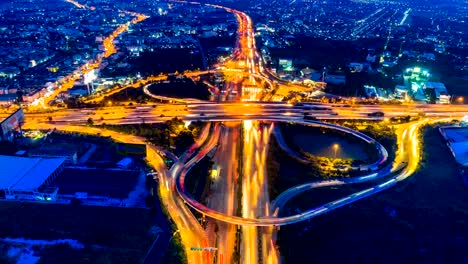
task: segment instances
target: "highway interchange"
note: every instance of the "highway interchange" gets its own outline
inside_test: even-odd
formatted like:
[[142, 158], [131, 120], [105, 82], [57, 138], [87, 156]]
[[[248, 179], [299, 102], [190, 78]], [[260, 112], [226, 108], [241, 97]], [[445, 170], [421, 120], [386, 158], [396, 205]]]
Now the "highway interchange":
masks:
[[[259, 94], [251, 94], [251, 102], [230, 102], [218, 103], [162, 97], [152, 94], [145, 88], [147, 95], [163, 101], [171, 101], [176, 104], [153, 104], [129, 107], [115, 106], [87, 109], [56, 109], [27, 111], [25, 129], [53, 129], [109, 136], [118, 141], [146, 144], [146, 139], [89, 126], [82, 126], [92, 119], [95, 124], [133, 124], [163, 122], [175, 117], [188, 121], [197, 120], [206, 121], [206, 125], [194, 145], [181, 155], [169, 170], [164, 163], [159, 148], [149, 144], [147, 148], [147, 161], [159, 172], [160, 182], [159, 195], [171, 218], [180, 232], [189, 263], [231, 263], [234, 259], [235, 234], [239, 226], [242, 233], [240, 263], [280, 263], [279, 254], [275, 246], [276, 226], [304, 221], [388, 189], [412, 175], [417, 169], [421, 156], [420, 152], [419, 129], [430, 122], [451, 120], [468, 114], [468, 107], [461, 105], [437, 105], [415, 104], [396, 105], [324, 104], [306, 105], [264, 102]], [[378, 164], [371, 165], [372, 173], [360, 177], [311, 182], [287, 190], [272, 201], [268, 195], [268, 183], [266, 167], [269, 139], [279, 122], [291, 122], [306, 125], [325, 126], [330, 129], [337, 129], [369, 142], [375, 141], [360, 133], [343, 127], [305, 119], [306, 116], [318, 120], [342, 119], [375, 120], [406, 116], [420, 116], [419, 121], [402, 124], [396, 130], [398, 149], [392, 164], [381, 166], [388, 157], [385, 149], [378, 144], [380, 156]], [[235, 15], [239, 23], [237, 44], [231, 60], [249, 76], [245, 81], [249, 86], [265, 81], [272, 91], [273, 83], [286, 88], [289, 84], [278, 79], [265, 69], [256, 49], [252, 21], [245, 13], [216, 5], [209, 5], [216, 8], [221, 8]], [[283, 216], [281, 209], [294, 197], [309, 190], [326, 186], [335, 186], [375, 181], [373, 186], [295, 215]], [[212, 195], [205, 205], [194, 199], [186, 191], [184, 183], [191, 168], [212, 151], [215, 164], [220, 168], [211, 188]], [[115, 52], [112, 40], [129, 28], [127, 24], [119, 28], [105, 41], [106, 51], [98, 59], [80, 70], [80, 74], [87, 72], [93, 67], [97, 67], [103, 58]], [[75, 74], [69, 77], [70, 83], [61, 87], [42, 101], [40, 105], [48, 105], [60, 91], [67, 90], [76, 79]], [[167, 76], [153, 76], [130, 86], [134, 88], [167, 78]], [[242, 189], [242, 215], [235, 215], [237, 204], [236, 193], [237, 187]], [[201, 226], [191, 210], [197, 211], [207, 218], [206, 230]], [[119, 90], [112, 89], [102, 95], [92, 97], [86, 100], [99, 101]], [[145, 19], [145, 15], [133, 13], [135, 17], [130, 23], [137, 23]], [[384, 112], [384, 117], [368, 116], [375, 112]], [[88, 8], [73, 1], [69, 1], [79, 8]], [[212, 249], [194, 252], [193, 248]], [[192, 77], [207, 72], [193, 72]], [[217, 225], [219, 229], [215, 232], [212, 227]], [[239, 169], [242, 175], [239, 182]], [[190, 2], [196, 6], [200, 3]]]

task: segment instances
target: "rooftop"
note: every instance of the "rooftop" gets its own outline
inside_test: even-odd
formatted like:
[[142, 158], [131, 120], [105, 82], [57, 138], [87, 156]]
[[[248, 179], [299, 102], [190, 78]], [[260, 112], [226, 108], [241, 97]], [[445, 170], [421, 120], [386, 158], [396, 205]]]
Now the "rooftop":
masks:
[[458, 163], [464, 166], [467, 166], [468, 164], [468, 141], [464, 141], [460, 142], [454, 142], [450, 144], [453, 153], [455, 158]]
[[7, 189], [19, 191], [23, 190], [28, 191], [33, 191], [40, 187], [47, 178], [64, 163], [65, 159], [63, 158], [54, 158], [50, 159], [40, 158], [30, 158], [0, 155], [0, 189]]

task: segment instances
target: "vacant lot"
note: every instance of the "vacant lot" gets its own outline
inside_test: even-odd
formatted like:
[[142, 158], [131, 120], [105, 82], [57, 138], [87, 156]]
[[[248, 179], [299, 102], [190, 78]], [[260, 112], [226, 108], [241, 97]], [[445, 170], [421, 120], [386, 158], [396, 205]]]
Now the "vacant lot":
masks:
[[203, 83], [199, 82], [195, 82], [190, 79], [178, 79], [167, 82], [155, 83], [149, 86], [149, 90], [153, 93], [159, 95], [174, 97], [184, 98], [184, 97], [201, 99], [206, 101], [209, 97], [209, 93], [207, 87]]
[[86, 192], [90, 195], [101, 196], [108, 196], [114, 198], [121, 198], [119, 199], [127, 198], [128, 194], [135, 186], [139, 173], [138, 171], [116, 170], [94, 169], [77, 169], [65, 168], [61, 174], [57, 178], [55, 182], [59, 188], [59, 194], [74, 194], [77, 192]]
[[358, 160], [369, 162], [375, 160], [376, 153], [375, 148], [358, 138], [352, 135], [330, 129], [327, 129], [318, 127], [282, 124], [282, 132], [285, 139], [288, 143], [290, 147], [297, 150], [300, 149], [313, 155], [318, 156], [335, 158], [335, 152], [332, 145], [336, 144], [339, 146], [336, 152], [336, 158]]
[[335, 158], [335, 153], [333, 149], [333, 144], [338, 144], [339, 147], [336, 152], [336, 158], [359, 160], [366, 160], [369, 158], [362, 147], [355, 142], [348, 141], [346, 137], [331, 134], [324, 131], [322, 132], [319, 128], [309, 127], [297, 129], [297, 131], [293, 130], [294, 136], [291, 141], [297, 146], [300, 146], [303, 150], [314, 155]]
[[129, 208], [97, 207], [89, 206], [46, 204], [14, 202], [0, 202], [0, 238], [20, 238], [45, 240], [66, 239], [73, 239], [84, 245], [84, 249], [73, 249], [67, 245], [42, 247], [34, 246], [34, 250], [41, 258], [40, 263], [140, 263], [153, 241], [153, 236], [149, 232], [152, 225], [152, 220], [147, 210], [143, 209]]

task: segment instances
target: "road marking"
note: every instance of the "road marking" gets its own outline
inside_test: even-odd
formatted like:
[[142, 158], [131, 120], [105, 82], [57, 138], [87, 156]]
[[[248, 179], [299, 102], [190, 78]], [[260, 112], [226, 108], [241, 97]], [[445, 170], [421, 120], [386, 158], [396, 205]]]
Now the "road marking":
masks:
[[335, 205], [341, 203], [350, 199], [352, 198], [349, 196], [335, 201], [330, 203], [333, 205]]
[[381, 187], [384, 187], [391, 184], [397, 182], [395, 181], [397, 180], [393, 179], [391, 180], [390, 180], [386, 182], [379, 185], [377, 186]]

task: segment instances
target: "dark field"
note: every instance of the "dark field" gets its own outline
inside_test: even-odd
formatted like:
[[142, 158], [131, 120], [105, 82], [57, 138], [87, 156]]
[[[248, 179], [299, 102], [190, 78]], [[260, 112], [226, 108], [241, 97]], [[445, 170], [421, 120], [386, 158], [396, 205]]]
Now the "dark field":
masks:
[[168, 83], [156, 83], [149, 86], [149, 89], [153, 94], [166, 96], [180, 98], [195, 98], [205, 100], [209, 99], [209, 95], [208, 88], [204, 84], [200, 82], [196, 83], [189, 79], [177, 79], [172, 81]]
[[[468, 244], [468, 187], [464, 185], [461, 177], [457, 172], [457, 166], [438, 131], [433, 128], [428, 128], [424, 137], [424, 158], [419, 171], [407, 180], [393, 188], [311, 220], [307, 222], [281, 228], [278, 242], [281, 252], [286, 259], [286, 263], [454, 263], [468, 263], [468, 255], [466, 251]], [[295, 201], [295, 206], [303, 208], [320, 193], [310, 192], [307, 198]], [[343, 196], [349, 190], [343, 189]]]
[[86, 170], [65, 168], [61, 174], [56, 178], [55, 183], [59, 188], [59, 194], [74, 194], [77, 192], [86, 192], [90, 195], [97, 196], [108, 196], [114, 198], [127, 198], [128, 193], [134, 188], [140, 171], [92, 169], [84, 169]]
[[338, 144], [339, 148], [336, 153], [336, 158], [359, 160], [366, 160], [370, 158], [362, 146], [368, 144], [350, 135], [344, 135], [337, 133], [333, 133], [336, 131], [321, 129], [319, 127], [297, 126], [290, 126], [287, 130], [283, 128], [283, 135], [289, 139], [288, 141], [294, 144], [295, 146], [300, 147], [305, 151], [313, 155], [333, 158], [335, 157], [333, 148], [333, 144]]
[[[19, 238], [49, 240], [60, 239], [73, 239], [85, 245], [84, 249], [73, 249], [66, 245], [49, 246], [45, 247], [33, 246], [34, 251], [41, 257], [39, 263], [57, 264], [66, 263], [141, 263], [142, 259], [153, 241], [154, 237], [148, 233], [153, 223], [148, 211], [143, 209], [106, 207], [28, 203], [14, 202], [0, 202], [0, 238]], [[0, 263], [9, 263], [7, 259], [4, 255], [0, 259]]]

